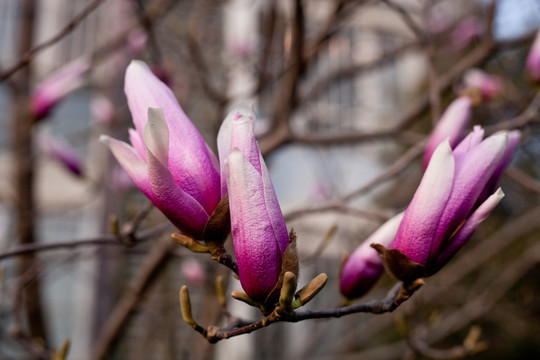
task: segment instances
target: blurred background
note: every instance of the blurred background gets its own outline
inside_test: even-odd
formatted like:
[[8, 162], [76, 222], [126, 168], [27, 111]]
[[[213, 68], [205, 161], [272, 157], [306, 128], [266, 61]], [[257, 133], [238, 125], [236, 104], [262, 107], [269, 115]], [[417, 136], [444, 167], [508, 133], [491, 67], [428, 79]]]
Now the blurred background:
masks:
[[[177, 0], [0, 0], [0, 317], [0, 359], [46, 359], [69, 338], [68, 359], [422, 359], [435, 358], [540, 359], [540, 141], [538, 85], [533, 84], [524, 64], [540, 22], [540, 0], [511, 0], [261, 0], [199, 1]], [[337, 319], [282, 323], [212, 345], [182, 321], [177, 293], [183, 283], [189, 286], [195, 319], [202, 325], [224, 325], [224, 314], [215, 296], [214, 281], [218, 274], [227, 277], [228, 293], [241, 287], [223, 266], [181, 247], [165, 248], [161, 245], [174, 229], [133, 185], [98, 137], [103, 134], [127, 140], [131, 119], [123, 91], [125, 69], [132, 59], [144, 60], [173, 90], [181, 106], [214, 151], [218, 128], [232, 106], [247, 102], [257, 113], [256, 131], [289, 229], [297, 232], [301, 268], [300, 287], [323, 271], [330, 277], [326, 288], [306, 308], [315, 309], [335, 308], [344, 302], [338, 286], [340, 262], [384, 221], [407, 206], [422, 176], [421, 157], [425, 140], [446, 107], [464, 88], [464, 75], [474, 67], [499, 78], [503, 91], [473, 109], [472, 125], [483, 125], [490, 133], [500, 129], [521, 129], [522, 139], [514, 160], [500, 182], [506, 197], [454, 260], [428, 280], [425, 286], [392, 314], [356, 314]], [[87, 64], [81, 73], [56, 90], [59, 100], [38, 119], [31, 113], [30, 98], [47, 79], [74, 62]], [[260, 314], [228, 296], [228, 312], [245, 319], [257, 319]], [[383, 297], [394, 282], [387, 274], [361, 302]], [[478, 335], [483, 345], [478, 353], [465, 351], [467, 342]]]

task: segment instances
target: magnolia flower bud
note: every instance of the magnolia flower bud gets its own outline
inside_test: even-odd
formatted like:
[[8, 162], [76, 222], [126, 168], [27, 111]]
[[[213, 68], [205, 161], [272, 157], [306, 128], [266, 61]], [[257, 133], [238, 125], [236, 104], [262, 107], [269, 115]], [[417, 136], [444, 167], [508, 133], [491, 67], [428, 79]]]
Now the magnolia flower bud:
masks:
[[540, 82], [540, 32], [539, 30], [534, 41], [531, 48], [526, 61], [526, 67], [532, 79], [536, 82]]
[[32, 95], [30, 105], [31, 111], [38, 119], [47, 116], [53, 107], [69, 94], [80, 87], [84, 84], [84, 76], [90, 69], [90, 62], [86, 59], [80, 58], [64, 66], [41, 82], [36, 88]]
[[454, 148], [462, 137], [463, 133], [469, 122], [471, 113], [472, 101], [468, 96], [463, 96], [456, 99], [450, 104], [442, 115], [434, 130], [432, 132], [427, 143], [423, 158], [423, 166], [425, 170], [429, 163], [431, 157], [436, 148], [448, 137], [450, 146]]
[[378, 280], [384, 271], [383, 263], [377, 251], [370, 244], [379, 244], [389, 248], [396, 234], [404, 213], [400, 213], [390, 219], [385, 223], [361, 244], [346, 260], [342, 266], [340, 274], [340, 290], [343, 295], [349, 299], [352, 299], [360, 297], [367, 293]]
[[231, 221], [231, 228], [240, 281], [243, 288], [252, 299], [263, 303], [276, 286], [282, 269], [283, 257], [289, 243], [289, 237], [280, 207], [270, 177], [253, 132], [255, 114], [246, 107], [236, 107], [226, 118], [220, 129], [218, 137], [218, 146], [220, 157], [226, 178], [226, 183], [222, 187], [222, 191], [228, 191], [229, 197]]
[[156, 77], [143, 62], [133, 61], [126, 70], [125, 89], [134, 124], [135, 130], [130, 129], [130, 138], [131, 146], [123, 142], [103, 135], [101, 140], [108, 145], [119, 162], [139, 189], [164, 213], [178, 229], [187, 235], [200, 238], [210, 216], [216, 208], [221, 198], [219, 173], [217, 169], [218, 161], [195, 127], [184, 113], [170, 89]]
[[489, 137], [482, 141], [483, 131], [480, 127], [475, 127], [474, 131], [470, 134], [452, 151], [448, 141], [441, 143], [434, 152], [420, 184], [405, 214], [391, 248], [398, 249], [412, 261], [424, 265], [429, 276], [437, 271], [449, 258], [448, 254], [454, 254], [472, 234], [480, 223], [503, 197], [502, 191], [498, 191], [478, 206], [478, 201], [483, 191], [499, 166], [505, 161], [504, 157], [508, 147], [508, 132], [503, 132]]
[[40, 133], [37, 139], [37, 144], [41, 151], [63, 165], [68, 171], [77, 176], [82, 176], [83, 170], [83, 161], [79, 155], [67, 142], [62, 139], [53, 137], [45, 133]]
[[464, 90], [471, 89], [479, 91], [482, 96], [483, 100], [490, 100], [495, 98], [500, 95], [503, 91], [504, 84], [501, 78], [497, 76], [488, 74], [479, 69], [470, 69], [464, 74], [463, 79]]
[[452, 48], [456, 51], [462, 50], [470, 44], [473, 40], [478, 39], [482, 31], [482, 26], [479, 20], [475, 18], [469, 18], [464, 20], [457, 24], [450, 37], [450, 41]]
[[90, 105], [90, 111], [92, 119], [96, 122], [102, 124], [106, 124], [110, 123], [114, 116], [115, 111], [114, 106], [110, 100], [106, 97], [102, 95], [97, 96], [92, 98]]

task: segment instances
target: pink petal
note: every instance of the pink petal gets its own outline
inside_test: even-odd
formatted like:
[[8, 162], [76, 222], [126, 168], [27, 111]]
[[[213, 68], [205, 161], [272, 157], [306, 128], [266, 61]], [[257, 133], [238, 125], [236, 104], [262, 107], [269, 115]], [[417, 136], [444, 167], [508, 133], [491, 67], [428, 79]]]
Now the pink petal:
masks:
[[224, 169], [227, 177], [231, 215], [231, 223], [234, 246], [239, 272], [239, 277], [243, 288], [250, 297], [256, 300], [264, 300], [274, 287], [280, 274], [282, 253], [279, 247], [279, 242], [275, 235], [273, 225], [269, 217], [264, 191], [264, 184], [260, 174], [239, 150], [235, 149], [229, 153]]
[[145, 126], [143, 134], [144, 143], [149, 150], [162, 164], [163, 166], [168, 167], [169, 149], [169, 133], [163, 112], [161, 109], [155, 108], [148, 108], [148, 121]]
[[203, 207], [192, 197], [181, 189], [176, 183], [171, 173], [151, 151], [147, 146], [147, 164], [149, 180], [152, 193], [150, 198], [156, 207], [161, 210], [166, 217], [181, 231], [189, 235], [199, 239], [208, 220], [209, 216]]
[[131, 179], [144, 195], [148, 197], [151, 201], [154, 198], [150, 186], [146, 164], [132, 147], [125, 143], [105, 135], [102, 135], [99, 140], [104, 143], [109, 147], [119, 163]]
[[280, 252], [282, 255], [289, 244], [289, 238], [288, 233], [281, 209], [279, 204], [271, 178], [263, 158], [259, 152], [262, 175], [262, 179], [264, 186], [264, 193], [267, 212], [271, 222]]
[[168, 127], [169, 133], [169, 162], [168, 167], [174, 178], [183, 190], [199, 201], [210, 214], [215, 209], [221, 197], [219, 182], [219, 175], [209, 154], [209, 148], [198, 131], [183, 111], [171, 90], [153, 74], [143, 62], [133, 60], [126, 70], [125, 85], [125, 92], [136, 129], [141, 138], [147, 119], [147, 112], [149, 107], [162, 108]]
[[464, 130], [467, 126], [469, 122], [471, 113], [472, 101], [468, 96], [464, 96], [458, 98], [451, 103], [441, 117], [430, 137], [424, 154], [423, 163], [424, 169], [426, 168], [433, 152], [437, 146], [447, 138], [449, 138], [450, 146], [454, 148], [462, 136]]
[[441, 251], [436, 260], [434, 268], [432, 269], [432, 273], [436, 272], [446, 264], [461, 248], [472, 235], [478, 227], [489, 215], [504, 196], [504, 194], [500, 188], [493, 194], [488, 199], [478, 207], [453, 237], [446, 247]]
[[430, 259], [433, 261], [436, 257], [440, 248], [445, 240], [447, 240], [460, 224], [470, 213], [484, 188], [500, 161], [506, 149], [508, 141], [508, 137], [506, 134], [492, 135], [475, 147], [460, 161], [456, 160], [456, 164], [454, 180], [451, 193], [443, 213], [440, 218], [436, 235], [431, 248]]
[[405, 214], [391, 248], [399, 249], [413, 261], [421, 264], [426, 265], [434, 235], [436, 231], [439, 220], [442, 215], [451, 192], [454, 175], [455, 163], [448, 139], [440, 144], [433, 154], [419, 186]]
[[388, 248], [393, 241], [404, 215], [403, 211], [387, 221], [370, 236], [354, 251], [341, 268], [340, 277], [340, 290], [343, 295], [350, 299], [354, 299], [363, 295], [375, 284], [382, 274], [384, 270], [383, 264], [376, 250], [371, 247], [371, 244], [380, 244]]

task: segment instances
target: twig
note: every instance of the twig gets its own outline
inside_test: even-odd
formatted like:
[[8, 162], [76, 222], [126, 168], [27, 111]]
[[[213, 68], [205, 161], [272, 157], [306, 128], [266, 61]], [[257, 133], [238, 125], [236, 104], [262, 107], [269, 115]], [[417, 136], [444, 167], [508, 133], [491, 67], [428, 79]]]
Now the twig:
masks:
[[[122, 240], [123, 234], [117, 236], [111, 235], [103, 235], [96, 238], [50, 243], [35, 243], [22, 245], [12, 250], [0, 254], [0, 261], [11, 257], [31, 254], [37, 252], [76, 248], [82, 246], [112, 245], [115, 246], [131, 246]], [[140, 232], [136, 235], [134, 241], [138, 243], [162, 234], [167, 230], [172, 229], [172, 227], [168, 221], [166, 223], [158, 225]]]
[[540, 194], [540, 182], [525, 173], [519, 169], [515, 168], [510, 168], [505, 171], [505, 175], [506, 175], [514, 181], [526, 189]]
[[391, 179], [405, 169], [416, 157], [420, 156], [423, 152], [426, 141], [422, 141], [415, 146], [411, 148], [403, 155], [398, 159], [382, 173], [373, 179], [356, 190], [347, 195], [343, 197], [343, 200], [347, 202], [381, 184], [386, 181]]
[[105, 359], [111, 347], [122, 331], [135, 307], [144, 293], [153, 282], [167, 263], [167, 261], [170, 257], [170, 250], [174, 247], [174, 242], [168, 237], [160, 240], [151, 253], [147, 256], [141, 269], [137, 274], [130, 287], [124, 294], [99, 332], [99, 336], [95, 344], [92, 360]]
[[337, 318], [356, 313], [367, 313], [380, 314], [393, 311], [414, 294], [414, 293], [424, 282], [419, 279], [415, 285], [408, 290], [405, 290], [401, 283], [395, 285], [384, 299], [375, 300], [365, 303], [332, 309], [315, 311], [293, 312], [289, 314], [274, 311], [269, 315], [258, 321], [233, 329], [228, 328], [222, 329], [212, 326], [205, 328], [198, 324], [189, 316], [191, 321], [190, 326], [204, 337], [211, 343], [244, 334], [250, 333], [277, 322], [298, 322], [310, 319]]
[[25, 66], [29, 64], [38, 53], [47, 48], [53, 45], [71, 32], [94, 10], [106, 0], [95, 0], [90, 3], [52, 38], [36, 46], [23, 54], [15, 65], [8, 69], [0, 73], [0, 82], [6, 79]]
[[291, 221], [303, 216], [311, 214], [318, 214], [324, 212], [336, 212], [340, 213], [369, 219], [377, 221], [385, 221], [392, 215], [388, 212], [382, 211], [366, 210], [358, 209], [346, 206], [346, 205], [338, 203], [334, 204], [325, 204], [320, 206], [292, 211], [284, 215], [285, 221]]

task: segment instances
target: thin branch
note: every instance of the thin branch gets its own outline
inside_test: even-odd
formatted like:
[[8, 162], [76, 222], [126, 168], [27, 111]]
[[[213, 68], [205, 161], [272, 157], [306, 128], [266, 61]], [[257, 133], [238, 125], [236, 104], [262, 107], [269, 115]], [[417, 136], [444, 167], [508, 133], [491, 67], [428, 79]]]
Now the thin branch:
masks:
[[100, 5], [106, 0], [95, 0], [90, 3], [52, 38], [36, 46], [23, 54], [15, 65], [8, 69], [0, 73], [0, 83], [31, 62], [38, 53], [55, 44], [72, 31], [90, 14]]
[[[12, 257], [26, 255], [38, 252], [56, 250], [71, 249], [83, 246], [113, 245], [114, 246], [130, 246], [133, 245], [122, 240], [126, 235], [121, 234], [119, 235], [103, 235], [95, 238], [49, 243], [35, 243], [22, 245], [12, 250], [0, 254], [0, 261]], [[153, 238], [162, 234], [166, 231], [172, 229], [171, 223], [167, 222], [140, 232], [135, 236], [134, 242], [137, 243]]]
[[367, 313], [380, 314], [393, 311], [412, 296], [424, 282], [420, 280], [407, 291], [401, 283], [395, 285], [384, 299], [374, 300], [364, 303], [332, 309], [314, 311], [294, 312], [286, 315], [275, 310], [269, 315], [258, 321], [233, 329], [228, 328], [220, 329], [214, 326], [210, 326], [206, 329], [197, 323], [190, 324], [194, 330], [198, 332], [211, 343], [236, 336], [250, 333], [277, 322], [298, 322], [310, 319], [337, 318], [348, 315], [358, 313]]
[[411, 148], [390, 166], [386, 168], [386, 170], [370, 181], [366, 183], [359, 188], [347, 195], [343, 197], [343, 201], [347, 202], [381, 184], [391, 179], [409, 166], [412, 161], [423, 153], [426, 141], [425, 140], [420, 142], [415, 146]]
[[526, 189], [540, 194], [540, 182], [536, 179], [530, 176], [519, 169], [515, 168], [510, 168], [505, 171], [505, 175], [506, 175], [511, 179]]
[[388, 218], [392, 216], [389, 212], [357, 209], [355, 208], [349, 207], [339, 203], [332, 204], [325, 204], [321, 206], [310, 208], [302, 209], [290, 212], [285, 214], [284, 217], [286, 221], [291, 221], [304, 216], [311, 214], [318, 214], [324, 212], [336, 212], [353, 216], [365, 218], [377, 221], [383, 221], [388, 220]]
[[132, 282], [129, 288], [124, 294], [103, 326], [99, 333], [99, 336], [94, 346], [94, 352], [92, 356], [93, 360], [105, 359], [111, 348], [125, 326], [136, 305], [138, 304], [141, 297], [158, 276], [167, 263], [171, 253], [174, 243], [171, 239], [167, 237], [159, 242], [146, 258], [140, 270]]

